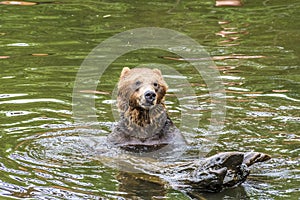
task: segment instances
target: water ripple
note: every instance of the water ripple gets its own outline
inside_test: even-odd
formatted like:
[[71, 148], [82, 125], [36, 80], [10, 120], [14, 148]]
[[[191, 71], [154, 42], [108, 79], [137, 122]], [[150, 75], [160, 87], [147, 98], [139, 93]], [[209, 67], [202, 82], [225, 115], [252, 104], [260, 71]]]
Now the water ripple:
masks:
[[281, 98], [289, 100], [296, 102], [300, 102], [300, 100], [298, 99], [293, 98], [289, 97], [285, 94], [244, 94], [245, 96], [252, 97], [274, 97]]
[[[106, 188], [105, 184], [113, 179], [108, 171], [96, 159], [92, 159], [88, 154], [93, 154], [86, 146], [82, 145], [81, 138], [78, 136], [79, 132], [83, 133], [93, 131], [90, 129], [79, 129], [70, 128], [66, 129], [59, 129], [55, 131], [39, 134], [32, 135], [28, 137], [20, 138], [17, 145], [8, 152], [6, 163], [14, 163], [9, 167], [0, 162], [0, 171], [5, 172], [8, 176], [5, 180], [9, 182], [0, 181], [0, 195], [7, 195], [17, 197], [25, 197], [42, 199], [46, 195], [48, 199], [81, 199], [99, 199], [99, 195], [98, 188]], [[107, 176], [105, 183], [100, 180]], [[101, 196], [105, 196], [108, 194], [102, 194]]]
[[51, 102], [65, 104], [70, 104], [62, 100], [51, 98], [40, 98], [38, 99], [20, 99], [14, 100], [2, 101], [1, 100], [0, 105], [3, 104], [24, 104], [29, 103], [46, 102]]

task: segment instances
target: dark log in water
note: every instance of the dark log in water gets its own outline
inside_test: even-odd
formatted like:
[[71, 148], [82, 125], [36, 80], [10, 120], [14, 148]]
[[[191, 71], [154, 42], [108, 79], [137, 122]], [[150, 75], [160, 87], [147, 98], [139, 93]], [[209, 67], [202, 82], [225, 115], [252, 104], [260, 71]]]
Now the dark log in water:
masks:
[[[215, 155], [192, 163], [174, 166], [167, 170], [170, 174], [166, 173], [166, 176], [169, 176], [171, 181], [170, 182], [173, 187], [180, 190], [188, 191], [187, 193], [192, 196], [200, 192], [219, 192], [226, 188], [237, 186], [245, 181], [250, 172], [249, 167], [255, 163], [267, 161], [271, 158], [270, 156], [262, 153], [254, 152], [243, 153], [241, 152], [223, 152]], [[176, 176], [172, 176], [172, 174], [176, 174]]]

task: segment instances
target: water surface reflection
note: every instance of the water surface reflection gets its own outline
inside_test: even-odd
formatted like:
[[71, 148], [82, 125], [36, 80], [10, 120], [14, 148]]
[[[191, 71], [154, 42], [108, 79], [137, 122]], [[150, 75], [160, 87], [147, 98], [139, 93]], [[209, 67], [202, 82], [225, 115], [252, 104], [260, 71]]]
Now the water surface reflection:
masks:
[[[63, 2], [24, 2], [2, 1], [0, 5], [1, 9], [0, 44], [0, 122], [0, 196], [13, 198], [82, 199], [152, 198], [189, 199], [183, 192], [171, 189], [162, 179], [152, 175], [121, 172], [117, 166], [113, 166], [113, 156], [120, 156], [120, 152], [97, 148], [102, 155], [109, 152], [105, 159], [97, 157], [93, 148], [82, 145], [80, 136], [89, 134], [104, 138], [109, 133], [114, 120], [111, 110], [111, 95], [123, 66], [132, 67], [147, 63], [163, 63], [175, 68], [188, 79], [195, 90], [199, 101], [201, 124], [194, 139], [202, 140], [207, 132], [207, 125], [210, 119], [210, 101], [207, 94], [207, 88], [201, 77], [187, 63], [174, 55], [163, 53], [136, 52], [118, 60], [112, 65], [99, 86], [97, 91], [81, 91], [89, 94], [93, 93], [96, 100], [100, 130], [89, 124], [74, 124], [72, 117], [72, 94], [73, 84], [78, 68], [88, 53], [103, 40], [115, 34], [132, 28], [154, 26], [169, 28], [185, 33], [204, 45], [216, 63], [227, 91], [227, 107], [226, 125], [217, 144], [210, 154], [222, 151], [260, 151], [272, 155], [273, 159], [253, 169], [248, 181], [240, 187], [215, 194], [200, 194], [201, 198], [214, 199], [298, 199], [300, 195], [299, 187], [300, 173], [299, 100], [299, 37], [299, 2], [295, 0], [283, 1], [246, 1], [241, 5], [240, 1], [176, 1], [171, 2], [143, 1], [102, 2], [89, 0], [84, 2], [75, 0]], [[177, 88], [171, 88], [168, 98], [170, 115], [176, 124], [180, 124], [180, 109], [193, 109], [188, 105], [180, 106], [172, 93]], [[194, 159], [200, 146], [193, 146], [181, 159], [186, 161]], [[161, 167], [155, 162], [147, 161], [151, 167]], [[132, 159], [131, 163], [136, 164], [140, 160]]]

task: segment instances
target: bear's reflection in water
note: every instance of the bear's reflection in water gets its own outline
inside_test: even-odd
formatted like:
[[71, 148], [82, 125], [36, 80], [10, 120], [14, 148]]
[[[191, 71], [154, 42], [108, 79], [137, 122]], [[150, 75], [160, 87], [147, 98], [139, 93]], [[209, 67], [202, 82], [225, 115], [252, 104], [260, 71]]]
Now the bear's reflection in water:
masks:
[[145, 200], [160, 199], [164, 198], [166, 196], [167, 192], [165, 185], [162, 181], [152, 176], [145, 174], [140, 174], [125, 172], [120, 172], [117, 177], [117, 178], [120, 183], [118, 188], [120, 192], [125, 192], [121, 195], [127, 199], [141, 199]]

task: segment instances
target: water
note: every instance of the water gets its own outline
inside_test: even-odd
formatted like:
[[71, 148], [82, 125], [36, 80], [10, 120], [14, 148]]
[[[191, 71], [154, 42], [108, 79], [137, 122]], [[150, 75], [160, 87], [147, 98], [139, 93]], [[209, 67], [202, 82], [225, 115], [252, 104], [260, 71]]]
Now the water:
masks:
[[[206, 199], [299, 199], [300, 171], [299, 163], [300, 141], [299, 130], [300, 114], [300, 104], [299, 83], [300, 79], [299, 16], [300, 5], [298, 1], [246, 1], [242, 7], [216, 7], [214, 1], [169, 1], [165, 2], [131, 1], [116, 2], [75, 1], [47, 2], [34, 5], [8, 5], [4, 2], [0, 3], [1, 14], [0, 23], [0, 128], [0, 198], [75, 199], [97, 199], [101, 198], [115, 199], [119, 197], [149, 199], [153, 196], [157, 199], [188, 199], [184, 192], [165, 187], [166, 183], [162, 180], [149, 174], [126, 173], [113, 163], [124, 159], [119, 151], [109, 152], [105, 146], [105, 137], [110, 131], [114, 121], [112, 94], [123, 66], [132, 67], [147, 63], [160, 63], [174, 68], [186, 78], [192, 86], [200, 103], [199, 108], [201, 120], [198, 132], [187, 136], [193, 148], [179, 159], [183, 161], [194, 159], [199, 145], [196, 140], [203, 139], [208, 133], [211, 106], [206, 86], [201, 77], [187, 62], [162, 58], [162, 56], [176, 57], [168, 52], [143, 50], [132, 52], [117, 59], [103, 75], [97, 89], [98, 94], [90, 94], [94, 91], [86, 91], [88, 95], [95, 96], [97, 124], [78, 124], [72, 115], [72, 94], [76, 74], [81, 64], [91, 50], [104, 40], [118, 33], [134, 28], [151, 26], [169, 28], [186, 34], [201, 44], [214, 59], [222, 77], [227, 94], [225, 127], [209, 155], [222, 151], [258, 151], [270, 154], [273, 158], [268, 162], [256, 165], [246, 183], [239, 187], [216, 194], [202, 194]], [[179, 126], [181, 119], [180, 112], [185, 109], [194, 109], [188, 104], [180, 105], [173, 92], [185, 86], [172, 87], [166, 99], [171, 118]], [[100, 156], [91, 156], [95, 150], [92, 145], [87, 147], [82, 144], [82, 136], [90, 135], [97, 138], [97, 150]], [[156, 161], [131, 158], [133, 164], [144, 161], [151, 167], [161, 167]]]

